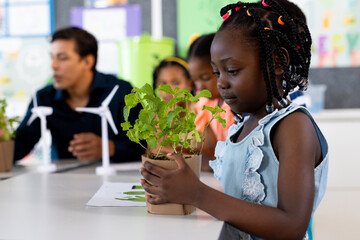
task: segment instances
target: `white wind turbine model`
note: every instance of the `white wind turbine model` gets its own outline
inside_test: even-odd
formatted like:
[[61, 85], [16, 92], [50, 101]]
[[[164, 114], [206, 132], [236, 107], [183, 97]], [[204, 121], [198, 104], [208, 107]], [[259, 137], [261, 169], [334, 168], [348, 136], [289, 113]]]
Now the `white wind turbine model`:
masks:
[[101, 118], [102, 144], [102, 166], [96, 168], [96, 174], [101, 175], [113, 175], [116, 173], [116, 169], [110, 166], [109, 152], [108, 135], [108, 127], [107, 122], [110, 125], [114, 133], [118, 135], [118, 131], [113, 120], [111, 113], [108, 106], [112, 99], [115, 93], [120, 86], [116, 85], [108, 96], [104, 100], [99, 107], [95, 108], [76, 108], [76, 111], [87, 112], [89, 113], [98, 114]]
[[32, 114], [27, 123], [28, 127], [37, 117], [40, 119], [40, 127], [41, 135], [40, 144], [42, 149], [43, 163], [42, 165], [38, 167], [38, 171], [45, 172], [54, 172], [56, 169], [56, 165], [52, 163], [51, 164], [50, 155], [50, 146], [49, 146], [47, 137], [46, 132], [46, 117], [52, 114], [54, 110], [50, 107], [42, 106], [38, 106], [37, 103], [36, 94], [33, 94], [33, 102], [34, 106], [31, 110]]

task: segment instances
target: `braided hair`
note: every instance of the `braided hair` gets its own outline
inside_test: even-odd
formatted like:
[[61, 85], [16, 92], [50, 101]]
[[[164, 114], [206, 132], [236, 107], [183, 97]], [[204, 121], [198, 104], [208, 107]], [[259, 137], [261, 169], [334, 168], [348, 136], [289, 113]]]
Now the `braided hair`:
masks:
[[[294, 16], [290, 16], [285, 9], [277, 3], [283, 1], [269, 0], [263, 0], [262, 2], [252, 3], [247, 3], [239, 2], [234, 4], [230, 4], [222, 8], [220, 13], [224, 21], [220, 27], [219, 31], [229, 28], [234, 31], [245, 30], [248, 34], [242, 34], [248, 41], [254, 43], [259, 50], [261, 67], [266, 87], [267, 97], [266, 112], [271, 113], [274, 109], [272, 102], [273, 96], [283, 108], [287, 105], [286, 97], [290, 91], [297, 87], [301, 90], [306, 90], [308, 85], [308, 74], [310, 65], [311, 53], [311, 36], [307, 25], [302, 17]], [[284, 72], [282, 76], [283, 84], [283, 92], [279, 95], [275, 72], [275, 64], [273, 58], [274, 51], [278, 54]], [[290, 59], [289, 66], [283, 54], [282, 47], [288, 51]]]

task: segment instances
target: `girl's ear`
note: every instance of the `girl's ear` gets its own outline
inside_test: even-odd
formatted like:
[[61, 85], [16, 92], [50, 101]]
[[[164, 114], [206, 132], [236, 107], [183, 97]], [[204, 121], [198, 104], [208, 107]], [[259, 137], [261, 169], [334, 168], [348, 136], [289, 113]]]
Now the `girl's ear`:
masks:
[[[274, 50], [273, 53], [273, 60], [275, 68], [275, 74], [278, 75], [282, 75], [284, 73], [283, 64], [280, 56], [278, 52], [279, 51]], [[289, 62], [290, 60], [288, 51], [285, 48], [281, 47], [281, 53], [285, 61], [287, 66], [289, 66]]]

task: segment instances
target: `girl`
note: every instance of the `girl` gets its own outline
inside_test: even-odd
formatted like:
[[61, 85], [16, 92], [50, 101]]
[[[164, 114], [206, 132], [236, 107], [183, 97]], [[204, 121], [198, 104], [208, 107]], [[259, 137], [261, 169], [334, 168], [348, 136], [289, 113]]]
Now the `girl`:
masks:
[[[154, 89], [162, 85], [169, 85], [173, 88], [178, 87], [181, 89], [186, 89], [190, 91], [194, 90], [194, 86], [189, 74], [189, 69], [187, 63], [183, 59], [176, 57], [170, 57], [161, 61], [155, 69], [153, 73], [153, 77]], [[159, 93], [161, 97], [165, 100], [169, 101], [171, 99], [171, 95], [168, 95], [160, 91]]]
[[202, 111], [203, 106], [206, 105], [212, 107], [218, 106], [227, 111], [219, 115], [226, 120], [226, 129], [217, 121], [212, 121], [207, 129], [202, 155], [202, 162], [203, 170], [212, 171], [208, 163], [210, 159], [214, 159], [214, 150], [217, 141], [223, 141], [226, 139], [228, 128], [235, 122], [234, 117], [229, 106], [224, 101], [217, 88], [217, 79], [212, 70], [210, 51], [211, 44], [215, 35], [214, 33], [200, 36], [190, 45], [188, 52], [187, 59], [190, 75], [195, 84], [196, 90], [200, 91], [206, 89], [210, 91], [213, 97], [209, 98], [201, 98], [201, 100], [195, 104], [195, 109], [197, 116], [195, 123], [199, 132], [203, 132], [202, 131], [211, 118], [211, 114], [207, 111]]
[[[231, 127], [226, 142], [218, 142], [215, 152], [216, 160], [211, 163], [216, 177], [222, 181], [225, 194], [210, 188], [198, 180], [179, 155], [168, 156], [176, 161], [179, 167], [174, 171], [168, 171], [146, 162], [140, 171], [143, 177], [142, 184], [146, 191], [155, 195], [146, 199], [153, 204], [170, 202], [191, 204], [226, 222], [220, 238], [261, 239], [299, 239], [306, 238], [306, 229], [313, 214], [324, 194], [327, 180], [328, 150], [326, 141], [307, 109], [288, 102], [285, 98], [291, 89], [298, 87], [302, 90], [306, 88], [310, 59], [311, 36], [306, 25], [286, 13], [283, 8], [271, 0], [265, 0], [261, 3], [239, 3], [226, 6], [220, 11], [224, 21], [216, 35], [211, 47], [211, 56], [213, 69], [218, 78], [218, 88], [221, 95], [234, 112], [245, 112], [250, 114], [244, 121]], [[299, 31], [296, 24], [301, 24], [303, 31]], [[149, 185], [147, 181], [151, 182], [153, 186]]]
[[[186, 61], [180, 58], [176, 57], [170, 57], [161, 61], [155, 69], [153, 73], [153, 78], [154, 88], [158, 88], [161, 85], [169, 85], [173, 89], [178, 86], [181, 89], [186, 89], [193, 92], [194, 86], [189, 74], [188, 67]], [[165, 146], [161, 148], [160, 154], [165, 154], [173, 152], [173, 148], [170, 146]], [[171, 94], [167, 94], [159, 90], [159, 94], [161, 98], [167, 101], [171, 100], [172, 96]], [[153, 149], [153, 153], [156, 154], [159, 148]], [[193, 105], [188, 108], [195, 110]]]

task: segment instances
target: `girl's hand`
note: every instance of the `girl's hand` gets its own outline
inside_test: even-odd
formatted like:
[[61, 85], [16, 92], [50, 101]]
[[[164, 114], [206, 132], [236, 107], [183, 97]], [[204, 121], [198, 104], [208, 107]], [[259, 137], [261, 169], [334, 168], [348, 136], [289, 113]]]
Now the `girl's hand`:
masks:
[[145, 191], [156, 196], [147, 196], [147, 201], [152, 204], [160, 204], [169, 202], [183, 204], [193, 204], [196, 200], [199, 187], [201, 183], [196, 175], [186, 163], [180, 154], [168, 154], [167, 157], [177, 163], [178, 167], [176, 170], [168, 170], [154, 165], [148, 162], [144, 162], [144, 167], [140, 168], [140, 172], [145, 179], [141, 179], [141, 183]]

